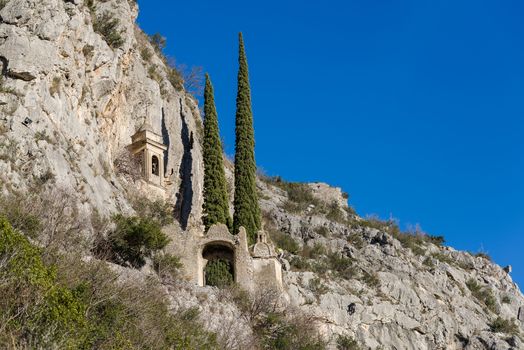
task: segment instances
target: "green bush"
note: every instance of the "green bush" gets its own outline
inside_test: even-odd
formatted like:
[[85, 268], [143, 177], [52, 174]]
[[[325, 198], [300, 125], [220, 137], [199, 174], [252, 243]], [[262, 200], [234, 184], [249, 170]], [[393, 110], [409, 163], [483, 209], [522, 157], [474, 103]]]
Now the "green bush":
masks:
[[358, 343], [353, 337], [345, 335], [339, 335], [337, 338], [337, 350], [360, 350], [361, 348]]
[[206, 285], [215, 286], [220, 288], [232, 285], [234, 281], [232, 267], [229, 261], [221, 259], [215, 259], [208, 262], [206, 266], [204, 271], [205, 275]]
[[96, 17], [93, 22], [93, 27], [94, 31], [102, 36], [108, 45], [112, 47], [113, 49], [121, 47], [125, 43], [125, 39], [122, 35], [122, 33], [119, 29], [119, 24], [120, 22], [118, 18], [114, 18], [110, 13], [106, 12], [106, 13]]
[[308, 288], [317, 296], [319, 296], [328, 292], [329, 288], [324, 284], [320, 278], [316, 277], [309, 281]]
[[519, 328], [516, 323], [515, 319], [509, 320], [504, 319], [500, 317], [498, 317], [490, 324], [490, 328], [492, 332], [507, 333], [505, 334], [513, 335], [517, 335], [520, 333]]
[[339, 206], [337, 202], [334, 201], [328, 205], [325, 209], [326, 214], [326, 218], [329, 220], [344, 224], [346, 223], [346, 219], [342, 210]]
[[328, 228], [325, 226], [318, 226], [315, 228], [315, 232], [321, 236], [326, 237], [328, 236], [330, 232]]
[[315, 259], [327, 253], [325, 246], [320, 243], [316, 243], [311, 247], [307, 245], [304, 245], [300, 254], [304, 257], [312, 259]]
[[120, 214], [113, 216], [113, 220], [116, 226], [114, 230], [110, 231], [107, 238], [100, 237], [95, 244], [94, 252], [98, 257], [107, 259], [123, 266], [130, 266], [136, 268], [142, 267], [145, 263], [145, 259], [152, 256], [155, 252], [161, 250], [167, 245], [169, 241], [166, 235], [162, 232], [159, 223], [150, 218], [144, 217], [126, 217]]
[[153, 279], [142, 282], [134, 281], [121, 285], [117, 283], [117, 276], [101, 261], [84, 262], [77, 256], [63, 255], [58, 261], [58, 265], [48, 266], [43, 261], [40, 250], [29, 242], [23, 235], [13, 230], [5, 218], [0, 218], [0, 292], [0, 344], [11, 344], [12, 348], [63, 349], [219, 349], [215, 335], [203, 330], [193, 310], [181, 310], [173, 315], [169, 310], [164, 293]]
[[54, 269], [46, 267], [42, 260], [40, 250], [34, 246], [23, 236], [14, 230], [5, 218], [0, 217], [0, 259], [2, 263], [0, 271], [0, 293], [2, 297], [0, 301], [0, 322], [4, 327], [5, 334], [0, 334], [0, 339], [11, 336], [21, 344], [38, 344], [43, 347], [48, 348], [57, 343], [63, 344], [64, 348], [79, 346], [80, 339], [76, 339], [86, 322], [85, 315], [86, 307], [77, 297], [75, 291], [56, 284], [56, 274]]
[[269, 234], [272, 240], [276, 245], [279, 248], [288, 252], [292, 254], [298, 254], [300, 247], [297, 241], [293, 237], [278, 230], [273, 229], [269, 229]]
[[376, 288], [380, 286], [380, 280], [376, 272], [368, 273], [367, 271], [363, 271], [362, 280], [365, 283], [371, 288]]
[[356, 271], [352, 265], [352, 261], [351, 259], [340, 254], [334, 253], [330, 253], [327, 257], [328, 264], [330, 269], [336, 272], [338, 276], [346, 279], [350, 279], [356, 275]]
[[152, 45], [157, 53], [161, 54], [166, 46], [166, 38], [159, 33], [156, 33], [149, 36], [149, 40]]
[[433, 252], [432, 257], [440, 261], [441, 262], [446, 263], [450, 265], [456, 265], [456, 261], [454, 259], [447, 255], [442, 253], [434, 253]]
[[299, 256], [293, 256], [290, 261], [290, 265], [299, 271], [304, 271], [309, 270], [311, 269], [311, 265], [307, 259], [303, 257]]
[[473, 279], [469, 279], [466, 283], [466, 285], [476, 299], [487, 307], [491, 312], [498, 313], [498, 308], [497, 304], [496, 299], [492, 292], [488, 287], [484, 287], [479, 284]]

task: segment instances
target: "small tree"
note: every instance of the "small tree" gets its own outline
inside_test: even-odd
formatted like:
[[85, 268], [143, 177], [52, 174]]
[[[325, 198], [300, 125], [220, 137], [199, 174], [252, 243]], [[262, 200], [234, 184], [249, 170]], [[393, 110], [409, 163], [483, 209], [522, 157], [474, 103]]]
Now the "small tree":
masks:
[[222, 223], [227, 225], [231, 230], [231, 219], [229, 213], [229, 209], [226, 180], [224, 170], [222, 145], [219, 134], [219, 129], [212, 85], [209, 76], [206, 75], [205, 97], [204, 107], [205, 113], [203, 147], [204, 171], [204, 188], [203, 221], [207, 231], [213, 224]]
[[145, 263], [145, 258], [150, 257], [157, 251], [162, 249], [168, 244], [169, 240], [166, 235], [162, 232], [159, 224], [150, 218], [144, 217], [128, 217], [118, 214], [113, 217], [113, 220], [116, 225], [115, 229], [110, 232], [107, 238], [101, 238], [96, 242], [95, 253], [100, 257], [108, 259], [123, 266], [128, 265], [135, 268], [141, 268]]

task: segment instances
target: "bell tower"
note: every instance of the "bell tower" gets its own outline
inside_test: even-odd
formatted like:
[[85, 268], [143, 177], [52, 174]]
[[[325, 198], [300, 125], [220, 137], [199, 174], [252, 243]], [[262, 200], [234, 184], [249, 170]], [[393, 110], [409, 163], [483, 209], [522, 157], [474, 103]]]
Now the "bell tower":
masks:
[[151, 125], [146, 121], [142, 126], [132, 137], [132, 143], [129, 148], [133, 155], [141, 157], [142, 167], [142, 174], [145, 181], [160, 187], [164, 187], [165, 183], [164, 175], [164, 153], [167, 149], [167, 146], [163, 144], [161, 135], [155, 133]]

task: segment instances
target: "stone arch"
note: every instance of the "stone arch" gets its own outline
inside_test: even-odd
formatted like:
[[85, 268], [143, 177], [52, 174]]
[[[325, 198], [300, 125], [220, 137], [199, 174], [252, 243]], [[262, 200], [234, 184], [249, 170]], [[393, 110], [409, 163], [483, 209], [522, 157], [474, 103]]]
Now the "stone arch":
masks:
[[156, 176], [159, 176], [159, 172], [160, 166], [159, 158], [155, 155], [153, 155], [151, 160], [152, 168], [151, 166], [152, 172], [152, 174]]
[[237, 277], [236, 254], [234, 245], [229, 242], [225, 241], [212, 241], [203, 245], [200, 253], [201, 267], [199, 273], [199, 278], [201, 282], [200, 285], [207, 285], [209, 281], [206, 281], [206, 268], [208, 265], [210, 263], [218, 260], [226, 262], [229, 266], [229, 271], [232, 276], [232, 282], [237, 282]]

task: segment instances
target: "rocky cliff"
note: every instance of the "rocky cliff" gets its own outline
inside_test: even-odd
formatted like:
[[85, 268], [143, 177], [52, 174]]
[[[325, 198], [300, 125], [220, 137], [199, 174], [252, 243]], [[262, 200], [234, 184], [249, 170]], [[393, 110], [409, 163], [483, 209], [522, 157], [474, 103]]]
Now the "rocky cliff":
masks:
[[[0, 182], [5, 193], [33, 190], [38, 185], [66, 188], [75, 194], [82, 212], [88, 215], [95, 207], [100, 213], [133, 212], [129, 199], [134, 191], [162, 197], [173, 206], [180, 230], [199, 228], [202, 202], [202, 162], [199, 131], [201, 121], [197, 103], [180, 85], [180, 81], [158, 51], [135, 24], [138, 8], [132, 0], [83, 1], [79, 0], [0, 0], [0, 52], [3, 76], [0, 88]], [[258, 183], [266, 230], [279, 248], [288, 303], [314, 316], [317, 325], [334, 348], [338, 333], [356, 339], [363, 349], [524, 349], [520, 335], [524, 330], [524, 298], [508, 273], [485, 257], [457, 251], [442, 245], [442, 240], [419, 232], [401, 233], [393, 223], [358, 217], [347, 204], [347, 197], [338, 189], [322, 184], [289, 184], [280, 179], [260, 179]], [[222, 291], [209, 287], [198, 287], [182, 282], [164, 286], [173, 309], [197, 306], [202, 310], [202, 319], [208, 328], [219, 333], [221, 344], [228, 348], [249, 348], [252, 331], [235, 304], [224, 298]], [[119, 170], [117, 165], [133, 135], [147, 120], [168, 146], [166, 172], [169, 184], [165, 192], [148, 187]], [[112, 37], [99, 28], [101, 20], [119, 19], [116, 30], [120, 37]], [[152, 272], [147, 266], [140, 271], [122, 268], [128, 279], [142, 279]]]
[[[0, 92], [1, 123], [0, 148], [2, 181], [13, 189], [26, 189], [34, 179], [49, 179], [76, 192], [86, 205], [92, 205], [104, 213], [130, 209], [123, 194], [130, 185], [115, 176], [115, 162], [131, 141], [131, 137], [144, 122], [148, 121], [169, 146], [166, 170], [173, 180], [165, 197], [178, 204], [180, 215], [189, 221], [200, 217], [201, 202], [199, 196], [202, 178], [200, 144], [192, 141], [198, 137], [198, 126], [201, 122], [197, 102], [173, 81], [171, 70], [135, 23], [138, 9], [134, 1], [100, 1], [94, 2], [51, 0], [16, 0], [2, 3], [0, 31], [0, 55], [3, 59], [4, 75]], [[95, 32], [93, 23], [118, 18], [118, 24], [114, 30], [123, 40], [118, 48], [111, 47], [102, 30]], [[180, 192], [186, 197], [175, 197]]]

